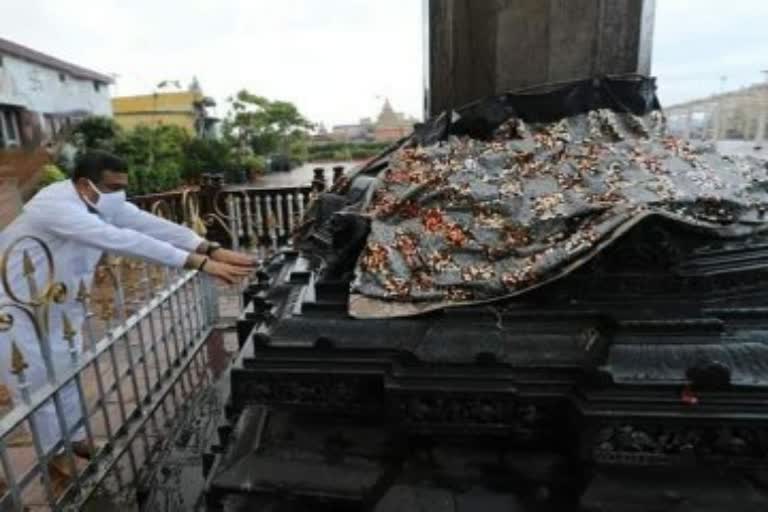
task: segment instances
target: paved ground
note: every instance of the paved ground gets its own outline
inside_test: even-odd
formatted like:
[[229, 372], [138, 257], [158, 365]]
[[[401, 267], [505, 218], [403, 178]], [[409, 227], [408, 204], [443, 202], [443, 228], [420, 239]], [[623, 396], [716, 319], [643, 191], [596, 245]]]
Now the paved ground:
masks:
[[717, 141], [717, 150], [725, 154], [743, 156], [753, 156], [757, 158], [768, 159], [768, 144], [762, 144], [758, 145], [753, 141], [727, 140], [722, 141]]

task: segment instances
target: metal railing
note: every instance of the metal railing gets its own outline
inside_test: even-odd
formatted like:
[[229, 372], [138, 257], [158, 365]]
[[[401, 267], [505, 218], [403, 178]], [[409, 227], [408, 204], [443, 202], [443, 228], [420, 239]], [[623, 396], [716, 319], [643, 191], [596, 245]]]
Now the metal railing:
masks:
[[[17, 387], [19, 400], [0, 421], [0, 465], [5, 485], [0, 501], [1, 510], [22, 510], [31, 505], [55, 510], [85, 504], [106, 479], [135, 481], [186, 397], [206, 379], [206, 354], [202, 349], [217, 320], [215, 288], [206, 277], [196, 272], [183, 272], [119, 258], [109, 258], [100, 266], [90, 291], [82, 280], [75, 291], [55, 280], [54, 257], [43, 241], [26, 236], [7, 247], [0, 270], [8, 302], [0, 305], [0, 327], [9, 343], [0, 347], [10, 359], [14, 381], [5, 384]], [[59, 439], [47, 447], [41, 434], [41, 410], [53, 404]], [[8, 261], [21, 256], [27, 290], [13, 290]], [[75, 456], [72, 440], [81, 434], [93, 456], [87, 463]], [[63, 463], [70, 478], [55, 482], [48, 463]], [[28, 252], [34, 247], [43, 254], [46, 268], [36, 268]], [[27, 374], [41, 364], [46, 375], [33, 387]], [[82, 308], [82, 329], [72, 317], [72, 309], [57, 307], [64, 303]], [[31, 355], [29, 334], [34, 333], [39, 351]], [[24, 430], [28, 441], [20, 444], [16, 440]], [[59, 334], [51, 332], [53, 323], [61, 327]], [[68, 393], [77, 399], [64, 404]], [[68, 344], [64, 352], [55, 344]], [[18, 330], [25, 339], [13, 337]]]
[[310, 186], [300, 187], [276, 187], [229, 186], [212, 190], [202, 187], [134, 197], [130, 199], [141, 208], [150, 212], [191, 228], [200, 234], [213, 238], [235, 249], [249, 247], [255, 249], [273, 250], [288, 241], [292, 232], [307, 209], [314, 195]]
[[310, 187], [293, 187], [263, 188], [250, 187], [246, 188], [233, 188], [225, 189], [220, 192], [226, 211], [215, 211], [216, 215], [227, 222], [227, 232], [234, 248], [246, 246], [274, 251], [280, 246], [287, 243], [293, 231], [308, 208], [314, 196]]
[[236, 185], [223, 185], [220, 175], [204, 175], [201, 186], [162, 193], [132, 197], [131, 200], [141, 208], [187, 226], [208, 237], [236, 249], [248, 247], [264, 258], [280, 247], [290, 243], [292, 233], [318, 193], [324, 191], [329, 183], [337, 183], [344, 178], [344, 166], [337, 166], [333, 168], [333, 175], [326, 177], [326, 170], [321, 167], [315, 168], [311, 183], [293, 186], [261, 186], [252, 184]]
[[[206, 351], [202, 350], [218, 319], [216, 286], [198, 272], [182, 272], [122, 258], [106, 257], [98, 268], [90, 290], [84, 281], [72, 287], [56, 281], [54, 257], [43, 241], [27, 236], [10, 244], [1, 258], [0, 275], [8, 302], [0, 304], [0, 352], [10, 362], [12, 377], [6, 384], [16, 390], [14, 407], [0, 419], [0, 510], [79, 508], [105, 487], [114, 492], [140, 480], [144, 464], [150, 460], [187, 400], [209, 380]], [[201, 187], [132, 198], [138, 206], [155, 214], [187, 226], [210, 239], [220, 235], [221, 241], [235, 248], [248, 247], [265, 256], [287, 242], [317, 193], [326, 186], [317, 177], [311, 186], [287, 187], [225, 186], [205, 181]], [[25, 290], [13, 290], [8, 261], [20, 257]], [[76, 455], [72, 440], [81, 437], [93, 457], [86, 462]], [[69, 479], [54, 480], [49, 463], [63, 464]], [[40, 432], [52, 422], [58, 430], [55, 443]], [[72, 310], [58, 306], [77, 304], [78, 318], [70, 318]], [[55, 411], [43, 425], [42, 410]], [[37, 257], [28, 255], [34, 246]]]

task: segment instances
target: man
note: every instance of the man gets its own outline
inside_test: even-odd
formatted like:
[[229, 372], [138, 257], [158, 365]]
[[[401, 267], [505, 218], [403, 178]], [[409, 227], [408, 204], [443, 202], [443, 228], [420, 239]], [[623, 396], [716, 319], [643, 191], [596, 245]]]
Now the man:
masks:
[[[93, 151], [79, 158], [71, 181], [57, 182], [43, 189], [26, 204], [20, 214], [0, 235], [0, 255], [20, 237], [33, 237], [45, 243], [50, 250], [55, 264], [55, 281], [64, 283], [67, 290], [66, 300], [61, 304], [54, 304], [49, 314], [49, 351], [58, 376], [70, 367], [69, 345], [63, 337], [62, 318], [64, 313], [78, 332], [76, 347], [80, 351], [84, 315], [82, 305], [75, 300], [81, 281], [90, 288], [97, 263], [105, 252], [143, 259], [153, 263], [178, 268], [197, 269], [232, 284], [251, 273], [255, 261], [247, 255], [227, 250], [206, 241], [189, 229], [143, 211], [126, 201], [127, 165], [119, 158], [104, 151]], [[16, 376], [11, 373], [10, 339], [15, 340], [28, 366], [24, 373], [31, 393], [47, 382], [47, 372], [38, 337], [31, 323], [21, 315], [15, 314], [13, 330], [0, 334], [0, 357], [4, 382], [11, 388], [15, 403], [21, 402]], [[16, 246], [5, 262], [10, 290], [0, 286], [0, 304], [8, 302], [12, 293], [20, 300], [27, 300], [30, 296], [23, 256], [25, 252], [35, 267], [35, 278], [40, 290], [49, 277], [45, 252], [30, 238], [26, 238]], [[53, 403], [48, 403], [35, 413], [36, 425], [43, 450], [49, 451], [63, 438]], [[59, 396], [69, 428], [82, 418], [77, 388], [71, 384], [62, 389]], [[60, 489], [68, 476], [62, 453], [52, 457], [48, 470]], [[72, 436], [72, 450], [78, 457], [92, 457], [82, 428]]]

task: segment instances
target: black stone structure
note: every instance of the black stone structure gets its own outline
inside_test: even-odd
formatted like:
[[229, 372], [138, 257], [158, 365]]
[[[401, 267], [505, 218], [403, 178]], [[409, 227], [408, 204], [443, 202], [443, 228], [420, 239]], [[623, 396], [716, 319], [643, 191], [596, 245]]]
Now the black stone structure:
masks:
[[206, 459], [208, 510], [495, 511], [768, 511], [768, 299], [768, 237], [727, 241], [710, 239], [689, 228], [656, 218], [635, 227], [588, 265], [561, 280], [513, 300], [410, 318], [359, 320], [347, 316], [348, 282], [324, 271], [324, 263], [300, 252], [282, 252], [244, 293], [248, 305], [239, 324], [242, 353], [232, 373], [227, 415], [231, 426], [220, 429], [220, 443]]
[[[514, 298], [411, 316], [359, 320], [348, 315], [352, 272], [369, 231], [365, 218], [345, 208], [365, 197], [376, 178], [362, 172], [353, 176], [344, 195], [336, 187], [320, 195], [296, 235], [298, 251], [285, 251], [268, 261], [244, 294], [246, 307], [237, 326], [241, 352], [231, 372], [226, 426], [219, 428], [218, 442], [204, 458], [206, 504], [209, 511], [536, 512], [699, 512], [716, 511], [763, 512], [768, 510], [768, 233], [755, 228], [752, 236], [717, 238], [708, 231], [661, 216], [648, 216], [572, 273]], [[658, 107], [650, 80], [616, 85], [605, 95], [603, 86], [586, 82], [546, 95], [504, 98], [469, 106], [457, 122], [444, 115], [425, 124], [415, 135], [426, 145], [452, 131], [471, 135], [494, 128], [508, 118], [510, 108], [524, 118], [559, 118], [591, 109], [628, 105], [638, 116]], [[386, 165], [386, 154], [370, 168]]]

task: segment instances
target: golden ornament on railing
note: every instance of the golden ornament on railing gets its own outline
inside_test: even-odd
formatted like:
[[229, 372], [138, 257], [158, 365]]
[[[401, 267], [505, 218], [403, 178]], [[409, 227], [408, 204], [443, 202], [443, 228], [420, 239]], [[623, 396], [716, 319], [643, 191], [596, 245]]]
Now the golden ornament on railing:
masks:
[[29, 254], [28, 250], [23, 250], [22, 263], [22, 275], [25, 277], [34, 276], [36, 269], [33, 263]]
[[149, 211], [154, 215], [173, 222], [171, 206], [167, 201], [163, 199], [159, 199], [153, 203]]
[[203, 215], [200, 219], [204, 226], [213, 226], [217, 223], [221, 229], [225, 231], [232, 241], [235, 237], [236, 236], [226, 221], [232, 220], [230, 215], [221, 211], [219, 203], [222, 196], [223, 190], [219, 190], [214, 194], [212, 201], [213, 212]]
[[76, 297], [76, 300], [82, 304], [84, 304], [89, 300], [90, 296], [84, 281], [81, 279]]
[[11, 373], [18, 376], [24, 372], [28, 367], [28, 365], [25, 360], [23, 354], [19, 348], [15, 340], [11, 340]]
[[[53, 255], [45, 242], [39, 238], [31, 236], [22, 236], [12, 242], [6, 249], [0, 262], [0, 273], [2, 277], [2, 284], [8, 297], [16, 304], [34, 308], [48, 305], [56, 298], [60, 298], [62, 294], [66, 294], [66, 286], [62, 283], [54, 283], [54, 277], [55, 273]], [[22, 276], [26, 279], [30, 297], [26, 300], [20, 297], [12, 286], [9, 277], [9, 266], [10, 256], [19, 244], [26, 241], [35, 243], [42, 251], [47, 264], [47, 271], [44, 285], [39, 287], [36, 280], [37, 270], [27, 248], [22, 250]], [[50, 293], [55, 284], [56, 293]], [[43, 293], [38, 292], [42, 287]]]
[[52, 283], [47, 289], [45, 293], [46, 298], [49, 303], [55, 303], [60, 304], [64, 303], [66, 299], [67, 291], [66, 286], [62, 283]]
[[73, 348], [75, 340], [77, 336], [77, 332], [74, 328], [69, 318], [65, 312], [62, 312], [62, 326], [63, 338], [67, 341], [70, 348]]
[[13, 326], [14, 322], [13, 316], [6, 312], [0, 312], [0, 332], [6, 332], [10, 330]]
[[195, 232], [200, 236], [204, 237], [207, 233], [207, 229], [199, 213], [200, 209], [199, 204], [199, 200], [197, 196], [193, 194], [191, 190], [185, 189], [182, 193], [182, 206], [184, 217], [184, 224]]
[[[52, 373], [53, 362], [50, 355], [50, 306], [55, 303], [62, 303], [66, 300], [67, 288], [63, 283], [55, 281], [55, 269], [53, 256], [48, 246], [42, 239], [31, 236], [22, 236], [15, 240], [7, 247], [0, 260], [0, 276], [4, 290], [10, 301], [0, 305], [0, 330], [11, 330], [16, 320], [8, 309], [16, 310], [26, 316], [35, 333], [48, 371]], [[42, 251], [47, 271], [41, 287], [37, 281], [38, 273], [28, 248], [22, 249], [22, 277], [26, 282], [28, 290], [28, 299], [24, 299], [12, 285], [18, 285], [18, 280], [11, 280], [9, 273], [9, 262], [15, 249], [23, 242], [32, 242]], [[15, 340], [12, 340], [12, 369], [19, 376], [27, 366]]]

